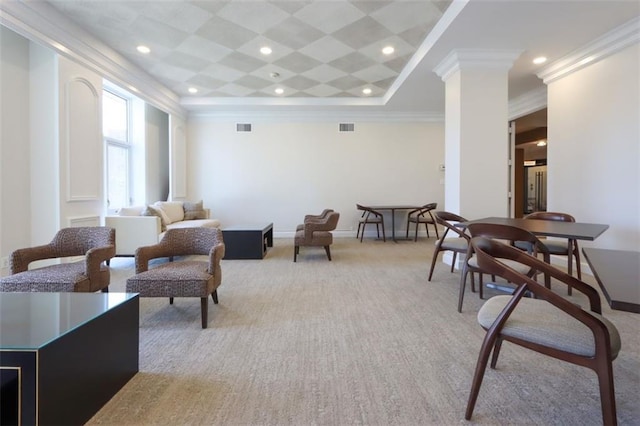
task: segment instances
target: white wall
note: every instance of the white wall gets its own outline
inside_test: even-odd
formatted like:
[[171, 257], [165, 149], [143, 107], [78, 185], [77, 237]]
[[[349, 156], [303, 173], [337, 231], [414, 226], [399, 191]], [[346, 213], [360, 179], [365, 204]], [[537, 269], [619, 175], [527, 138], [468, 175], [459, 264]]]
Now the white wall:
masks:
[[168, 114], [152, 106], [147, 104], [145, 108], [145, 124], [146, 122], [145, 143], [146, 183], [145, 187], [146, 195], [145, 199], [149, 204], [159, 200], [167, 200], [169, 193], [169, 125]]
[[635, 44], [612, 56], [549, 84], [548, 89], [548, 210], [570, 212], [578, 221], [610, 224], [610, 228], [593, 243], [585, 242], [581, 246], [638, 250], [640, 244], [640, 44]]
[[[28, 164], [29, 148], [29, 41], [0, 25], [0, 98], [0, 258], [8, 257], [15, 244], [28, 244], [30, 239], [30, 226], [29, 213], [30, 209], [29, 170]], [[6, 275], [9, 270], [0, 266], [0, 275]], [[13, 226], [3, 226], [9, 222]]]
[[[287, 122], [283, 119], [254, 123], [252, 133], [236, 132], [236, 121], [220, 122], [211, 118], [193, 117], [188, 122], [188, 151], [189, 193], [192, 198], [202, 198], [214, 217], [219, 218], [224, 226], [261, 222], [273, 222], [275, 234], [289, 237], [306, 214], [316, 214], [325, 208], [332, 208], [342, 214], [336, 231], [354, 235], [359, 216], [354, 204], [423, 204], [436, 201], [442, 208], [444, 193], [442, 182], [444, 175], [437, 166], [444, 163], [444, 123], [355, 123], [355, 132], [338, 132], [338, 122]], [[396, 228], [403, 228], [405, 223], [397, 224]]]
[[[30, 128], [30, 158], [21, 166], [30, 171], [28, 179], [30, 186], [30, 219], [31, 239], [28, 244], [21, 244], [13, 247], [15, 248], [28, 246], [34, 244], [44, 244], [50, 241], [53, 235], [60, 225], [60, 216], [59, 201], [60, 197], [59, 174], [59, 136], [58, 125], [59, 119], [58, 96], [58, 66], [57, 57], [50, 49], [31, 42], [29, 47], [30, 61], [30, 107], [27, 124]], [[44, 216], [41, 212], [48, 212]]]

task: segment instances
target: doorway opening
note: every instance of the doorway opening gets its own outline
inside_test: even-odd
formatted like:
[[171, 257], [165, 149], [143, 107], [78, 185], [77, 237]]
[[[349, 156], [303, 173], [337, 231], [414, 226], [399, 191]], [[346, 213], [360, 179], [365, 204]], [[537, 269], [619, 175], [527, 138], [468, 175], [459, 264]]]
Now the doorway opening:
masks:
[[546, 211], [547, 207], [547, 111], [546, 108], [514, 120], [515, 128], [514, 182], [513, 188], [514, 194], [514, 217], [518, 218], [537, 211]]

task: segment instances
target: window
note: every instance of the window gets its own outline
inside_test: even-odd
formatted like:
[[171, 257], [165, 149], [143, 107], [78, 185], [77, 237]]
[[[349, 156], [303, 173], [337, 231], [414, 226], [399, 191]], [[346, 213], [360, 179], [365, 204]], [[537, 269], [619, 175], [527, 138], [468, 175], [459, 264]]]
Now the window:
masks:
[[130, 101], [126, 98], [104, 89], [103, 94], [103, 135], [106, 147], [106, 177], [107, 211], [113, 212], [122, 207], [128, 206], [130, 202], [130, 156], [131, 152], [130, 131]]

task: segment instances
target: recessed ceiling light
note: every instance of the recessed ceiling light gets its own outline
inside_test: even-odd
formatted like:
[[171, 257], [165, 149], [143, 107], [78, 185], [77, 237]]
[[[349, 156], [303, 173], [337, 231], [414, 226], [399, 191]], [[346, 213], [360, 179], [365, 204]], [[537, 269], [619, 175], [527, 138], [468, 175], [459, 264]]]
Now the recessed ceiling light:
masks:
[[194, 94], [198, 92], [199, 91], [195, 88], [193, 87], [189, 87], [191, 88], [188, 88], [188, 92]]
[[138, 45], [137, 48], [138, 52], [145, 54], [151, 53], [150, 52], [150, 48], [146, 46], [142, 45]]
[[390, 55], [390, 54], [394, 53], [395, 50], [393, 46], [387, 46], [382, 49], [382, 53], [386, 55]]
[[368, 95], [372, 93], [372, 89], [370, 88], [364, 88], [362, 91], [363, 94]]
[[540, 147], [544, 146], [548, 145], [547, 144], [546, 140], [541, 140], [537, 142], [536, 145]]
[[533, 63], [537, 65], [545, 63], [548, 60], [546, 59], [548, 58], [540, 56], [542, 57], [538, 57], [533, 60]]
[[284, 93], [284, 89], [280, 88], [277, 88], [274, 90], [276, 94], [282, 94]]
[[137, 93], [140, 91], [135, 87], [131, 85], [129, 85], [128, 88], [130, 90]]
[[270, 75], [271, 78], [279, 78], [280, 76], [281, 75], [277, 72], [271, 72]]
[[272, 53], [272, 49], [270, 47], [264, 46], [265, 47], [261, 47], [260, 50], [261, 54], [266, 55], [268, 55]]

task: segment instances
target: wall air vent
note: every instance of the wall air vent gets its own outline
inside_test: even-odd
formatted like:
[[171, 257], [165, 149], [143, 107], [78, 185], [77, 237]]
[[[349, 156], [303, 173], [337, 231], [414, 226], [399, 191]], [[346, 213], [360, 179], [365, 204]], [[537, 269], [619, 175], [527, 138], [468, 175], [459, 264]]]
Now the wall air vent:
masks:
[[251, 132], [252, 130], [252, 125], [249, 123], [238, 123], [237, 122], [236, 127], [237, 132]]
[[339, 131], [342, 132], [353, 132], [354, 130], [354, 123], [340, 123], [339, 126]]

